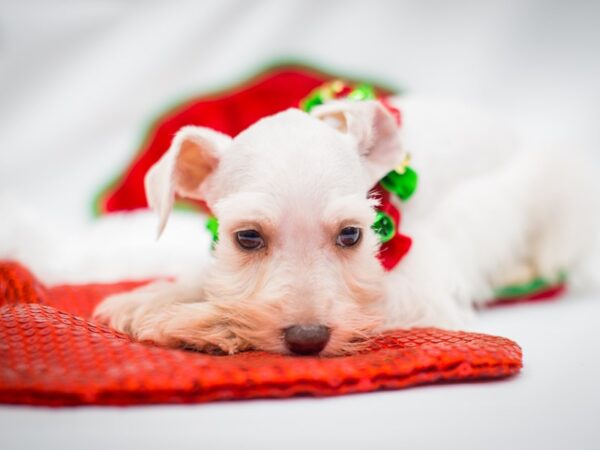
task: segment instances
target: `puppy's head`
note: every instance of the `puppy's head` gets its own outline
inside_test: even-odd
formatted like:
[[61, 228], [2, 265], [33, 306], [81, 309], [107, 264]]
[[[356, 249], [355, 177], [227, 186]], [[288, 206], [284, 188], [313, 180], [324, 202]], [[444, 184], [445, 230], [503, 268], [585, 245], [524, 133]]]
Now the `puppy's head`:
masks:
[[203, 297], [217, 307], [228, 330], [249, 347], [278, 352], [337, 354], [346, 352], [378, 325], [382, 294], [382, 269], [376, 257], [379, 242], [371, 228], [376, 200], [368, 198], [368, 190], [403, 159], [395, 120], [379, 102], [337, 101], [314, 109], [310, 115], [295, 109], [290, 109], [259, 121], [233, 139], [215, 131], [200, 127], [185, 127], [179, 131], [167, 153], [148, 172], [145, 182], [149, 204], [160, 216], [160, 232], [164, 228], [176, 194], [183, 197], [204, 200], [219, 220], [219, 240], [215, 250], [215, 260], [206, 279]]

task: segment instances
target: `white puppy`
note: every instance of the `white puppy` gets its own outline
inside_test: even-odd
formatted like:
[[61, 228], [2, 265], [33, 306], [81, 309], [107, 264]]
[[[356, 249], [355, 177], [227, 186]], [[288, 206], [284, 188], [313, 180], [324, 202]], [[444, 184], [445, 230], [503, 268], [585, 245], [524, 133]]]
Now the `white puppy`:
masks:
[[[593, 193], [585, 164], [578, 157], [554, 151], [522, 151], [503, 125], [475, 110], [404, 97], [390, 100], [402, 113], [402, 127], [379, 101], [336, 100], [313, 109], [310, 115], [294, 108], [261, 120], [233, 139], [210, 129], [189, 126], [180, 130], [167, 153], [146, 175], [146, 192], [151, 207], [158, 213], [162, 231], [177, 195], [204, 201], [219, 220], [219, 237], [211, 266], [191, 281], [164, 282], [106, 299], [94, 312], [97, 318], [136, 338], [166, 345], [232, 353], [253, 348], [272, 352], [333, 355], [353, 351], [364, 338], [386, 329], [417, 326], [457, 327], [472, 313], [473, 306], [492, 298], [495, 287], [537, 276], [553, 279], [562, 271], [570, 271], [582, 256], [596, 227], [587, 210]], [[374, 184], [403, 161], [408, 151], [412, 157], [411, 165], [419, 174], [419, 188], [408, 202], [393, 201], [402, 214], [401, 233], [412, 237], [413, 247], [392, 271], [384, 271], [377, 257], [380, 242], [372, 229], [378, 199], [368, 195]]]

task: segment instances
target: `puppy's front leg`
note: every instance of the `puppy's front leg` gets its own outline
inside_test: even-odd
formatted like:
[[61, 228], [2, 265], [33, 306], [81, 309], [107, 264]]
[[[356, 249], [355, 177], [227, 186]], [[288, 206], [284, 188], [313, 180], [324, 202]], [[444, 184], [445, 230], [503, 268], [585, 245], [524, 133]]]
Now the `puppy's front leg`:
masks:
[[472, 316], [473, 312], [469, 303], [465, 301], [468, 295], [469, 286], [465, 274], [461, 272], [460, 264], [455, 261], [452, 255], [452, 249], [430, 224], [424, 223], [410, 233], [413, 239], [413, 247], [397, 268], [390, 273], [386, 279], [386, 299], [383, 311], [385, 320], [383, 328], [389, 329], [432, 326], [448, 328], [460, 328]]
[[106, 324], [119, 331], [130, 335], [136, 339], [152, 341], [160, 345], [172, 347], [188, 347], [211, 353], [218, 352], [233, 353], [246, 349], [247, 344], [228, 329], [227, 322], [216, 306], [211, 303], [202, 301], [202, 290], [198, 285], [177, 283], [158, 282], [133, 291], [109, 297], [97, 306], [93, 315], [99, 321]]

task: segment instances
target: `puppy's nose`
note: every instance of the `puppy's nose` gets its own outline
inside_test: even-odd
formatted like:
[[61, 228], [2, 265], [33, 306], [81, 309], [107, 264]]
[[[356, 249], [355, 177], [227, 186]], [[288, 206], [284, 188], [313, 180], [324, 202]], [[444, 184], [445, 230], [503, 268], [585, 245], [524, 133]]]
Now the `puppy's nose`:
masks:
[[294, 353], [302, 355], [307, 355], [316, 354], [323, 350], [327, 343], [330, 337], [330, 330], [327, 326], [321, 325], [294, 325], [283, 330], [285, 342], [288, 349]]

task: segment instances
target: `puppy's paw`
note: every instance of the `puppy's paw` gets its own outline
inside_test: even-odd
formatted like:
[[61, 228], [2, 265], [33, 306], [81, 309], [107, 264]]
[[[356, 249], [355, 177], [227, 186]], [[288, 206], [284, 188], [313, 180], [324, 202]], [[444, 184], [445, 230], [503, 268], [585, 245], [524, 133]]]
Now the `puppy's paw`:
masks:
[[103, 300], [95, 309], [93, 313], [93, 318], [97, 321], [125, 334], [132, 334], [132, 324], [135, 317], [139, 314], [141, 306], [145, 303], [150, 300], [148, 293], [135, 291], [126, 293], [113, 295]]
[[174, 283], [169, 282], [159, 281], [131, 291], [110, 296], [104, 299], [101, 303], [97, 305], [93, 313], [93, 318], [99, 322], [105, 324], [118, 331], [135, 336], [135, 329], [139, 321], [153, 312], [157, 312], [173, 303], [178, 299], [187, 299], [191, 296], [184, 296], [180, 286]]
[[97, 306], [93, 314], [94, 319], [120, 332], [127, 334], [140, 341], [151, 341], [161, 346], [189, 348], [213, 354], [223, 353], [231, 354], [251, 348], [250, 344], [232, 332], [227, 325], [227, 320], [214, 305], [204, 302], [190, 300], [190, 296], [181, 296], [171, 285], [151, 285], [151, 286], [127, 293], [110, 296]]
[[139, 339], [149, 339], [164, 345], [183, 347], [213, 354], [232, 354], [251, 349], [252, 345], [233, 331], [229, 320], [218, 307], [209, 303], [203, 302], [201, 303], [193, 303], [173, 304], [157, 317], [148, 316], [143, 323], [136, 324]]

